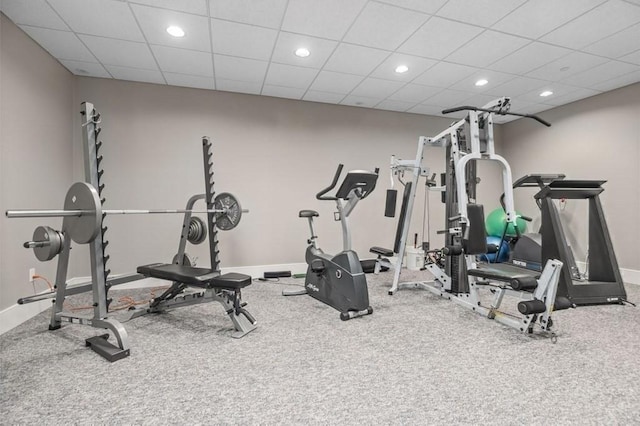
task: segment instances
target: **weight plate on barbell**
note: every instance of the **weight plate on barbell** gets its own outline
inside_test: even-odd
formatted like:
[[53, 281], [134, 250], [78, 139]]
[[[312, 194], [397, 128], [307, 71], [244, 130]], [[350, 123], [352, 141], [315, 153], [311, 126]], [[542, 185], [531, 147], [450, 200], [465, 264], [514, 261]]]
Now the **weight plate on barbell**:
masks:
[[230, 230], [236, 227], [240, 222], [242, 215], [242, 209], [238, 201], [232, 193], [221, 193], [215, 197], [213, 207], [216, 210], [222, 210], [219, 212], [215, 213], [216, 223], [216, 227], [221, 230]]
[[51, 227], [47, 226], [38, 226], [34, 231], [32, 241], [39, 242], [50, 242], [45, 246], [32, 248], [37, 259], [43, 262], [51, 260], [61, 251], [63, 243], [62, 235]]
[[97, 190], [90, 184], [83, 182], [75, 182], [69, 189], [65, 198], [64, 210], [79, 210], [85, 212], [81, 215], [77, 216], [66, 216], [63, 220], [63, 230], [69, 233], [72, 240], [79, 244], [85, 244], [94, 240], [100, 231], [102, 220], [102, 211], [101, 204]]
[[207, 228], [205, 222], [197, 216], [192, 216], [190, 219], [187, 239], [191, 244], [197, 245], [201, 243], [206, 239], [207, 235]]

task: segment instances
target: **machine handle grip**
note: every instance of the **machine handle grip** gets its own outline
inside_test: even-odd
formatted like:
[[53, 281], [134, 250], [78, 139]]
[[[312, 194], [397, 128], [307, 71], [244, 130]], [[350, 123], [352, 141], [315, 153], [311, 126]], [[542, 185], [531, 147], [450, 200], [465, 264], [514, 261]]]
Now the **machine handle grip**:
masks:
[[325, 196], [325, 194], [333, 189], [336, 185], [341, 173], [343, 168], [343, 164], [339, 164], [331, 184], [330, 185], [330, 186], [317, 193], [316, 198], [319, 200], [326, 200], [333, 201], [337, 200], [337, 197]]
[[500, 115], [508, 115], [529, 118], [533, 119], [546, 126], [551, 128], [551, 124], [545, 120], [537, 116], [530, 114], [524, 114], [505, 111], [482, 108], [471, 106], [460, 106], [446, 109], [441, 112], [444, 115], [460, 111], [467, 111], [465, 110], [488, 112]]

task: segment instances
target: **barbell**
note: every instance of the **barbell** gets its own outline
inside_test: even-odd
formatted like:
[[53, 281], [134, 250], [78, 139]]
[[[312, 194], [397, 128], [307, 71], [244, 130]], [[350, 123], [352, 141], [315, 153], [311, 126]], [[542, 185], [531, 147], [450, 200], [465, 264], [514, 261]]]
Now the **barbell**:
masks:
[[[69, 189], [66, 195], [63, 210], [6, 210], [6, 218], [24, 218], [63, 217], [63, 229], [67, 230], [72, 240], [79, 244], [85, 244], [94, 240], [100, 231], [103, 215], [156, 214], [214, 213], [216, 221], [216, 227], [222, 230], [229, 230], [237, 226], [243, 214], [249, 211], [241, 208], [238, 200], [231, 193], [222, 193], [214, 198], [214, 209], [191, 210], [187, 209], [113, 210], [102, 209], [101, 203], [97, 190], [91, 185], [85, 182], [76, 182]], [[25, 247], [37, 248], [51, 245], [49, 241], [37, 240], [25, 243]], [[34, 232], [34, 240], [37, 238]]]

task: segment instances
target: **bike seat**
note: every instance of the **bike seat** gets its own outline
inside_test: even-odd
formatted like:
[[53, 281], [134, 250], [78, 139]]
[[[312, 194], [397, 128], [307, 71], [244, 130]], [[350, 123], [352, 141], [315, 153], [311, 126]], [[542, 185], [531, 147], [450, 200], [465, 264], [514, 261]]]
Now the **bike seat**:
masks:
[[299, 213], [299, 217], [304, 218], [314, 217], [318, 217], [319, 215], [317, 211], [309, 210], [301, 210]]

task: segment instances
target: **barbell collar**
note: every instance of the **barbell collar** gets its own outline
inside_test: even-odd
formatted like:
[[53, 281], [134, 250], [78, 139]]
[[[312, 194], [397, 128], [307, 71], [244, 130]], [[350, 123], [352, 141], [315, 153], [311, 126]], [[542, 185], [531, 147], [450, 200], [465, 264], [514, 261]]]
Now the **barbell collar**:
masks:
[[23, 244], [23, 247], [28, 249], [31, 248], [38, 248], [47, 247], [51, 245], [51, 241], [28, 241]]

